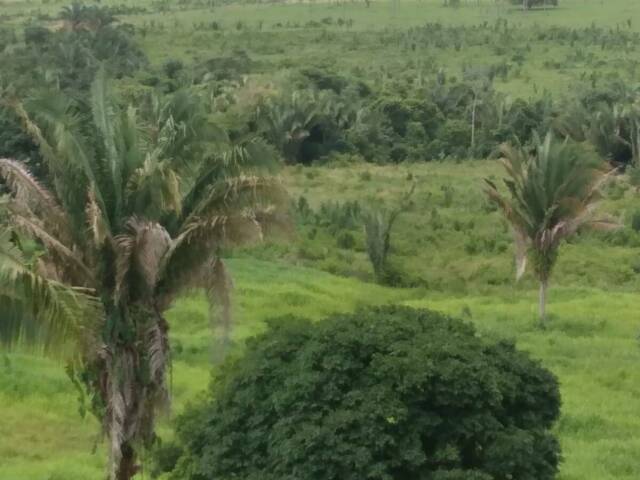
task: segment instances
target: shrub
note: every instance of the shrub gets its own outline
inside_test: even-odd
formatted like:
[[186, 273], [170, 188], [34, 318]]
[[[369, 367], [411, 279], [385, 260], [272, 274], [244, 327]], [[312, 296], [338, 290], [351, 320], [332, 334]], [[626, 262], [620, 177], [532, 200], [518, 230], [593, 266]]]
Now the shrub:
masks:
[[358, 201], [347, 201], [343, 203], [328, 201], [321, 204], [316, 218], [318, 225], [327, 228], [333, 235], [339, 231], [345, 229], [354, 229], [359, 226], [362, 213], [360, 205]]
[[337, 235], [336, 239], [336, 243], [338, 247], [343, 249], [350, 250], [354, 248], [356, 244], [355, 238], [353, 234], [347, 231], [343, 231]]
[[163, 64], [162, 68], [166, 76], [171, 79], [176, 79], [179, 73], [184, 69], [184, 65], [182, 61], [177, 59], [170, 59]]
[[414, 479], [463, 480], [486, 480], [514, 478], [520, 480], [546, 480], [555, 478], [559, 459], [559, 445], [550, 430], [558, 416], [560, 403], [558, 384], [554, 376], [508, 342], [493, 343], [477, 336], [472, 325], [434, 312], [397, 306], [364, 309], [354, 314], [340, 314], [315, 323], [291, 317], [271, 322], [268, 332], [250, 341], [244, 358], [227, 362], [213, 383], [210, 398], [197, 407], [190, 409], [178, 420], [177, 436], [184, 450], [173, 471], [174, 479], [235, 478], [250, 480], [311, 479], [324, 480], [410, 480]]
[[632, 215], [631, 224], [632, 229], [637, 232], [640, 232], [640, 210], [636, 210]]

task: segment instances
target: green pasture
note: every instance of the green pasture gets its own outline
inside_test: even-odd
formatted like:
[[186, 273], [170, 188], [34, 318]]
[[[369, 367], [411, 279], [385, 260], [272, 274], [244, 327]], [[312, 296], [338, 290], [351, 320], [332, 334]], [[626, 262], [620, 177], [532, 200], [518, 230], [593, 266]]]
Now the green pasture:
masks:
[[[352, 310], [362, 305], [393, 302], [439, 310], [475, 323], [482, 335], [512, 339], [559, 376], [563, 398], [563, 413], [557, 429], [565, 453], [559, 480], [632, 480], [640, 476], [640, 462], [635, 454], [640, 447], [638, 407], [640, 398], [638, 296], [638, 232], [617, 247], [609, 243], [622, 241], [596, 235], [583, 235], [562, 250], [550, 297], [550, 327], [543, 331], [536, 327], [537, 303], [535, 284], [529, 276], [517, 285], [513, 280], [511, 245], [497, 213], [484, 211], [480, 180], [486, 176], [498, 177], [501, 172], [494, 161], [411, 165], [412, 179], [408, 180], [409, 168], [358, 166], [334, 168], [288, 168], [283, 176], [293, 198], [304, 194], [313, 210], [329, 199], [342, 202], [349, 200], [391, 205], [412, 181], [417, 184], [413, 204], [400, 221], [392, 241], [393, 262], [423, 283], [415, 288], [395, 289], [373, 285], [358, 229], [352, 231], [358, 242], [352, 251], [335, 247], [335, 238], [325, 230], [310, 240], [305, 226], [291, 238], [238, 253], [229, 261], [235, 280], [236, 320], [231, 349], [242, 349], [242, 340], [261, 331], [268, 317], [291, 314], [320, 319], [331, 312]], [[0, 364], [0, 398], [4, 409], [0, 427], [0, 480], [79, 480], [103, 478], [104, 449], [97, 440], [98, 426], [92, 418], [80, 419], [76, 392], [65, 376], [63, 363], [17, 353], [3, 355]], [[171, 324], [174, 361], [172, 379], [175, 414], [206, 389], [217, 352], [213, 346], [205, 299], [197, 295], [180, 299], [168, 316]], [[621, 175], [608, 190], [610, 198], [602, 202], [602, 211], [625, 218], [639, 199]], [[487, 239], [495, 236], [507, 245], [504, 251], [484, 250], [471, 254], [464, 249], [470, 232], [454, 230], [456, 218], [462, 224], [474, 220], [474, 234]], [[431, 209], [438, 208], [441, 226], [433, 230]], [[442, 185], [454, 186], [454, 196], [446, 204]], [[159, 433], [167, 439], [172, 435], [166, 418]]]
[[[144, 0], [134, 4], [144, 11], [118, 16], [123, 21], [136, 26], [136, 39], [143, 45], [153, 64], [160, 66], [166, 61], [178, 59], [184, 62], [197, 64], [213, 57], [232, 57], [243, 51], [254, 61], [251, 74], [269, 76], [302, 66], [330, 67], [342, 73], [352, 73], [378, 86], [384, 84], [387, 74], [401, 72], [418, 76], [423, 72], [443, 69], [448, 76], [461, 78], [466, 71], [507, 63], [510, 67], [508, 78], [496, 80], [497, 88], [515, 97], [541, 96], [545, 91], [564, 94], [571, 92], [577, 82], [586, 82], [594, 70], [609, 77], [636, 78], [637, 45], [631, 44], [623, 48], [603, 48], [599, 45], [561, 45], [538, 36], [540, 29], [555, 27], [579, 29], [595, 26], [604, 28], [637, 31], [640, 25], [640, 4], [633, 0], [561, 0], [559, 8], [524, 11], [500, 1], [488, 0], [464, 0], [460, 8], [445, 8], [440, 0], [396, 1], [373, 1], [368, 8], [363, 1], [327, 2], [237, 3], [209, 6], [209, 2], [151, 2]], [[491, 48], [484, 45], [462, 45], [425, 46], [410, 39], [409, 29], [439, 22], [446, 26], [480, 26], [490, 37], [497, 22], [505, 22], [517, 31], [517, 37]], [[19, 27], [34, 20], [51, 17], [51, 28], [56, 28], [55, 16], [66, 3], [61, 1], [6, 0], [0, 3], [0, 22]], [[104, 0], [101, 5], [123, 5], [117, 0]]]

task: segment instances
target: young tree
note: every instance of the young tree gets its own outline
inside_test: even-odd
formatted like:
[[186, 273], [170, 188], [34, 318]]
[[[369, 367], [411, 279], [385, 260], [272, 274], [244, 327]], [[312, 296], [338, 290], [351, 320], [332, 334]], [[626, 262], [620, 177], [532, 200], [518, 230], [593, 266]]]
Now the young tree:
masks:
[[546, 303], [549, 280], [558, 256], [558, 250], [561, 242], [574, 234], [580, 227], [610, 228], [615, 227], [615, 223], [605, 220], [595, 220], [593, 216], [599, 196], [599, 188], [610, 173], [599, 159], [578, 144], [567, 141], [557, 141], [549, 132], [543, 141], [536, 137], [533, 152], [519, 145], [503, 145], [501, 150], [507, 177], [503, 180], [510, 194], [504, 196], [492, 181], [486, 179], [488, 198], [498, 206], [513, 228], [515, 240], [517, 278], [521, 277], [525, 270], [528, 257], [531, 261], [534, 272], [540, 284], [539, 295], [539, 311], [540, 325], [544, 327], [546, 320]]
[[398, 217], [407, 207], [410, 199], [415, 189], [415, 184], [413, 184], [409, 191], [405, 193], [403, 198], [399, 205], [391, 210], [372, 210], [364, 214], [364, 225], [367, 253], [373, 268], [376, 281], [382, 284], [388, 283], [389, 279], [388, 255], [390, 248], [391, 232]]
[[165, 373], [170, 362], [169, 325], [162, 314], [185, 288], [204, 287], [212, 301], [221, 307], [223, 324], [229, 324], [229, 274], [219, 254], [221, 246], [260, 238], [279, 213], [277, 207], [284, 198], [278, 181], [263, 171], [264, 156], [247, 154], [254, 146], [221, 149], [220, 145], [205, 140], [214, 137], [204, 115], [198, 113], [199, 102], [182, 97], [151, 102], [145, 121], [133, 107], [123, 110], [113, 100], [103, 70], [92, 84], [90, 113], [66, 99], [52, 96], [31, 105], [33, 120], [18, 101], [12, 104], [41, 149], [47, 173], [37, 181], [18, 160], [0, 159], [0, 174], [10, 191], [4, 202], [5, 226], [0, 238], [0, 302], [15, 311], [12, 322], [2, 323], [0, 340], [10, 344], [30, 340], [52, 346], [73, 336], [77, 349], [69, 369], [73, 381], [84, 389], [93, 412], [99, 419], [110, 444], [109, 478], [116, 480], [128, 480], [138, 472], [137, 452], [153, 440], [156, 415], [170, 403]]

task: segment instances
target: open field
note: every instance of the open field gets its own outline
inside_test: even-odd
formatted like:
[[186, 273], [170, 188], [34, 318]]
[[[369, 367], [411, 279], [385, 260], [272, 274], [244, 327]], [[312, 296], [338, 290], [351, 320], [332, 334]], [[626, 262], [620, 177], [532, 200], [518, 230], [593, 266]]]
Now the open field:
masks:
[[[596, 289], [556, 288], [549, 307], [553, 314], [553, 326], [543, 333], [534, 327], [535, 291], [505, 289], [501, 296], [430, 296], [427, 292], [394, 291], [305, 269], [244, 260], [231, 264], [236, 277], [241, 313], [235, 339], [258, 331], [265, 317], [275, 314], [298, 313], [316, 318], [327, 312], [350, 309], [358, 304], [393, 301], [440, 310], [472, 320], [484, 334], [518, 339], [518, 346], [529, 351], [559, 376], [563, 398], [563, 414], [558, 427], [565, 459], [562, 465], [560, 480], [595, 479], [636, 479], [640, 466], [634, 453], [640, 447], [636, 433], [640, 425], [636, 414], [639, 376], [636, 366], [640, 358], [637, 342], [637, 293], [609, 293]], [[75, 394], [65, 376], [61, 365], [18, 355], [7, 355], [0, 373], [4, 419], [2, 429], [0, 479], [76, 479], [101, 478], [103, 470], [102, 448], [91, 454], [97, 426], [93, 421], [79, 422]], [[183, 299], [169, 316], [175, 333], [174, 350], [179, 346], [173, 372], [175, 405], [178, 412], [187, 400], [205, 388], [209, 377], [208, 361], [211, 357], [205, 303], [196, 299]]]
[[[603, 79], [626, 78], [635, 76], [638, 48], [637, 40], [621, 46], [608, 46], [598, 39], [587, 44], [545, 39], [542, 29], [552, 27], [576, 30], [597, 27], [613, 32], [640, 32], [640, 5], [632, 0], [565, 0], [558, 9], [525, 11], [488, 0], [464, 2], [460, 8], [443, 8], [440, 0], [422, 0], [401, 2], [374, 2], [367, 8], [363, 2], [328, 2], [257, 4], [233, 4], [210, 7], [201, 2], [186, 2], [176, 5], [166, 1], [158, 9], [153, 2], [136, 2], [137, 13], [118, 16], [121, 20], [137, 27], [136, 36], [155, 66], [173, 59], [198, 63], [217, 56], [231, 56], [244, 51], [255, 63], [251, 72], [270, 75], [305, 66], [329, 67], [345, 73], [350, 72], [369, 81], [383, 83], [388, 75], [400, 72], [420, 76], [443, 68], [448, 75], [459, 77], [465, 72], [503, 65], [508, 65], [508, 75], [495, 81], [498, 89], [516, 97], [539, 96], [545, 91], [563, 94], [573, 91], [576, 83], [587, 81], [595, 70]], [[56, 14], [65, 3], [6, 2], [2, 9], [10, 24], [19, 24], [30, 19]], [[448, 27], [480, 27], [484, 38], [459, 31], [460, 40], [453, 42], [445, 36], [442, 43], [425, 43], [421, 38], [435, 23]], [[510, 26], [512, 33], [496, 43], [493, 32], [501, 29], [500, 25]], [[121, 5], [119, 1], [109, 0], [102, 5]]]
[[[434, 163], [412, 169], [417, 186], [413, 208], [405, 214], [392, 240], [394, 261], [427, 283], [416, 288], [394, 289], [320, 271], [337, 269], [339, 273], [371, 280], [364, 254], [356, 244], [355, 250], [336, 249], [334, 236], [322, 231], [312, 240], [272, 244], [242, 254], [230, 263], [236, 284], [237, 318], [233, 339], [239, 349], [243, 339], [262, 330], [264, 319], [289, 313], [317, 319], [334, 311], [348, 311], [362, 305], [392, 302], [439, 310], [475, 323], [484, 335], [512, 339], [560, 377], [564, 412], [557, 428], [565, 457], [559, 480], [632, 480], [640, 474], [640, 465], [634, 453], [640, 446], [636, 433], [640, 425], [637, 414], [640, 379], [636, 366], [640, 360], [640, 347], [637, 341], [638, 284], [640, 275], [632, 270], [638, 251], [639, 233], [630, 234], [634, 246], [606, 246], [609, 240], [588, 235], [563, 249], [551, 292], [549, 329], [543, 332], [536, 327], [536, 294], [534, 281], [529, 276], [516, 285], [513, 281], [511, 247], [506, 232], [497, 238], [505, 243], [505, 251], [487, 248], [470, 255], [465, 249], [468, 233], [454, 231], [455, 218], [463, 224], [473, 219], [476, 225], [473, 231], [482, 238], [492, 238], [500, 223], [497, 214], [483, 213], [479, 179], [486, 175], [499, 175], [499, 169], [491, 161], [459, 164]], [[19, 480], [100, 478], [103, 468], [102, 446], [92, 455], [98, 425], [91, 419], [80, 421], [75, 393], [60, 363], [9, 353], [0, 367], [0, 394], [6, 419], [0, 428], [0, 479]], [[174, 350], [173, 393], [176, 413], [207, 387], [213, 354], [205, 301], [196, 296], [181, 299], [169, 314]], [[284, 176], [293, 196], [305, 194], [314, 209], [327, 199], [336, 200], [392, 198], [405, 189], [407, 172], [397, 167], [361, 167], [289, 169]], [[619, 199], [606, 201], [604, 209], [624, 216], [637, 201], [637, 194], [628, 187]], [[439, 207], [442, 227], [434, 230], [430, 212], [433, 205], [443, 205], [442, 185], [457, 185], [450, 207]], [[371, 173], [371, 180], [361, 180], [364, 169]], [[161, 435], [171, 435], [165, 420]], [[307, 264], [315, 269], [291, 264]], [[255, 260], [255, 256], [274, 260]]]

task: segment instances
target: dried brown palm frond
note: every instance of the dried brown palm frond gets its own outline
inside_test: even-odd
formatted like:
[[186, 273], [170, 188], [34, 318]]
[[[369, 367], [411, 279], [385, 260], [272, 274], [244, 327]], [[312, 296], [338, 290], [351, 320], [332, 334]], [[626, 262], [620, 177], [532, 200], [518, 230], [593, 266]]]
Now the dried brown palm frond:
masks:
[[24, 165], [14, 160], [8, 159], [0, 159], [0, 177], [4, 179], [11, 193], [14, 209], [27, 210], [37, 217], [52, 231], [60, 238], [67, 242], [71, 241], [71, 229], [68, 218], [51, 192], [33, 177]]
[[95, 188], [92, 187], [89, 189], [87, 203], [85, 209], [85, 213], [90, 234], [95, 248], [102, 248], [107, 240], [111, 240], [111, 232], [107, 221], [106, 221], [104, 213], [96, 201], [95, 192]]
[[24, 233], [30, 237], [36, 239], [42, 243], [47, 250], [47, 254], [53, 258], [56, 265], [56, 269], [64, 276], [63, 280], [77, 286], [81, 286], [91, 288], [95, 288], [95, 278], [93, 272], [84, 262], [79, 253], [66, 246], [62, 241], [53, 236], [37, 218], [32, 218], [13, 212], [10, 216], [10, 221], [16, 230]]
[[156, 222], [145, 221], [137, 217], [132, 217], [126, 223], [126, 233], [119, 235], [115, 237], [116, 253], [116, 286], [115, 291], [116, 301], [122, 299], [124, 293], [129, 291], [126, 280], [130, 273], [136, 273], [134, 280], [140, 284], [138, 290], [144, 293], [145, 297], [150, 297], [156, 286], [163, 258], [171, 245], [171, 239], [166, 229]]
[[11, 231], [5, 228], [0, 234], [0, 304], [3, 314], [3, 320], [0, 324], [0, 343], [10, 346], [14, 344], [36, 346], [52, 353], [65, 352], [73, 341], [84, 341], [84, 337], [93, 326], [84, 320], [88, 318], [99, 319], [103, 315], [100, 303], [91, 290], [69, 286], [41, 275], [33, 268], [20, 250], [11, 241]]
[[213, 324], [214, 330], [218, 330], [218, 337], [221, 341], [222, 347], [219, 353], [224, 356], [229, 341], [233, 319], [232, 314], [232, 300], [233, 282], [231, 276], [224, 263], [220, 258], [213, 258], [206, 266], [203, 272], [203, 283], [206, 289], [210, 312], [208, 313]]

